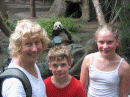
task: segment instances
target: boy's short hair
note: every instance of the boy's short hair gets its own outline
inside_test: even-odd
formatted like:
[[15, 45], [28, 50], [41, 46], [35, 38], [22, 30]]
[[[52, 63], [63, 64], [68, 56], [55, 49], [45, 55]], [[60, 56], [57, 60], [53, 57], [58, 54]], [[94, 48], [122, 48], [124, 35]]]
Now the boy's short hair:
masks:
[[19, 55], [21, 48], [21, 46], [22, 40], [28, 38], [25, 36], [29, 35], [31, 39], [32, 38], [37, 38], [41, 39], [42, 45], [43, 46], [43, 50], [47, 48], [49, 40], [49, 37], [48, 39], [47, 34], [44, 28], [43, 28], [37, 23], [33, 22], [29, 20], [23, 19], [25, 20], [18, 21], [17, 25], [16, 26], [15, 30], [13, 34], [11, 34], [10, 38], [9, 42], [10, 41], [9, 45], [9, 49], [10, 57], [17, 57], [17, 55]]
[[68, 46], [61, 45], [59, 46], [58, 46], [51, 48], [49, 52], [48, 53], [48, 58], [47, 56], [49, 64], [51, 61], [58, 60], [64, 60], [62, 59], [66, 58], [70, 64], [71, 62], [71, 58], [72, 56], [68, 48], [66, 47]]

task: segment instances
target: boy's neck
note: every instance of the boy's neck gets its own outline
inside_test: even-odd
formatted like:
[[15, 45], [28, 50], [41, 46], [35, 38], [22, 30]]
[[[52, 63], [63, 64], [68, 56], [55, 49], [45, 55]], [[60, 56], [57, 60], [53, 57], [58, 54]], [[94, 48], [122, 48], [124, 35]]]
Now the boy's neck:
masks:
[[67, 86], [70, 82], [72, 77], [71, 75], [66, 76], [68, 77], [61, 78], [57, 78], [54, 76], [51, 77], [51, 80], [54, 85], [58, 88], [63, 88]]

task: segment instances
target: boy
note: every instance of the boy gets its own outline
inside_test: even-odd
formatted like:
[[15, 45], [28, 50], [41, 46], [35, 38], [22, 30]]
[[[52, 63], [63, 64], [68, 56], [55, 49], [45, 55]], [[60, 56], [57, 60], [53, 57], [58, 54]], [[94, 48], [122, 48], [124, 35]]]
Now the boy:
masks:
[[86, 97], [85, 91], [83, 87], [83, 86], [80, 81], [79, 81], [68, 73], [68, 72], [71, 67], [71, 54], [69, 50], [68, 50], [66, 46], [60, 45], [62, 46], [57, 46], [53, 48], [52, 47], [48, 53], [48, 58], [49, 64], [48, 62], [49, 68], [52, 72], [53, 75], [44, 80], [44, 81], [46, 88], [47, 97]]

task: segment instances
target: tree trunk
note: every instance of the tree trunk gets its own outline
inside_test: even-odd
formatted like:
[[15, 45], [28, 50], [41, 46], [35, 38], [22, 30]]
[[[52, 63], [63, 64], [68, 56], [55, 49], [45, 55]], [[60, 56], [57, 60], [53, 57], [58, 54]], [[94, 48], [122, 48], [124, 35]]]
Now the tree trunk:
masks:
[[120, 8], [116, 14], [113, 19], [110, 23], [110, 24], [114, 24], [115, 21], [119, 15], [119, 14], [122, 9], [122, 7], [120, 7]]
[[89, 0], [82, 0], [82, 4], [80, 6], [82, 9], [82, 14], [81, 19], [84, 20], [88, 21], [90, 19], [90, 15], [89, 4]]
[[5, 8], [4, 4], [4, 0], [1, 0], [0, 4], [2, 17], [6, 20], [8, 20], [8, 15]]
[[9, 37], [12, 32], [11, 31], [9, 27], [8, 29], [8, 27], [5, 23], [1, 16], [0, 17], [0, 28], [3, 32], [5, 35]]
[[99, 1], [100, 0], [92, 0], [96, 11], [98, 21], [100, 25], [104, 25], [106, 23], [103, 12], [102, 11]]
[[30, 8], [31, 14], [31, 18], [36, 18], [36, 14], [35, 5], [35, 0], [30, 0]]
[[50, 13], [55, 16], [64, 16], [65, 14], [67, 5], [64, 0], [54, 0], [54, 1], [49, 11], [49, 13]]

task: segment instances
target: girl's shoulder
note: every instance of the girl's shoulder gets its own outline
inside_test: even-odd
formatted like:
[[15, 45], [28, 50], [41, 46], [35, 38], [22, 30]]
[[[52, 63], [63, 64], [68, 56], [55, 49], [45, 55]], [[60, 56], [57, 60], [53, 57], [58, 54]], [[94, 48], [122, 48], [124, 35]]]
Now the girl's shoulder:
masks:
[[130, 70], [130, 66], [128, 62], [124, 59], [122, 62], [122, 63], [120, 67], [123, 71]]
[[123, 76], [128, 74], [129, 76], [130, 72], [130, 65], [127, 61], [123, 59], [123, 60], [119, 68], [119, 75], [122, 76]]
[[85, 56], [85, 59], [88, 59], [93, 58], [99, 55], [99, 52], [94, 52], [96, 53], [92, 53]]
[[94, 52], [96, 53], [93, 53], [86, 55], [83, 61], [83, 65], [84, 64], [88, 67], [89, 67], [91, 63], [95, 58], [97, 55], [98, 57], [98, 52]]

